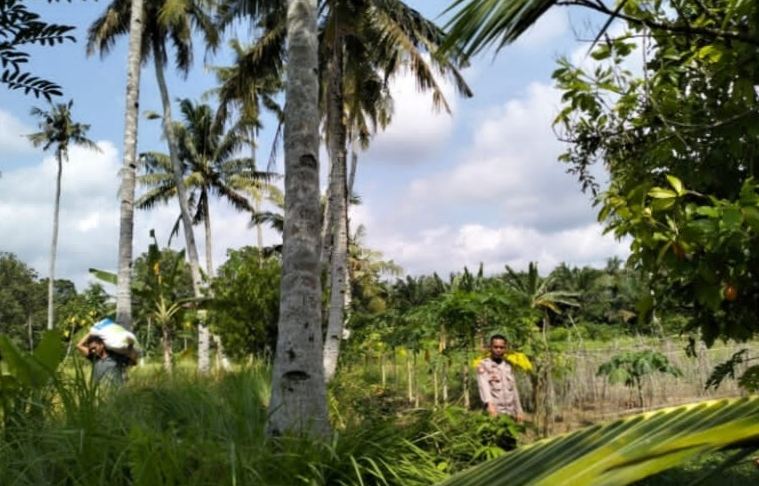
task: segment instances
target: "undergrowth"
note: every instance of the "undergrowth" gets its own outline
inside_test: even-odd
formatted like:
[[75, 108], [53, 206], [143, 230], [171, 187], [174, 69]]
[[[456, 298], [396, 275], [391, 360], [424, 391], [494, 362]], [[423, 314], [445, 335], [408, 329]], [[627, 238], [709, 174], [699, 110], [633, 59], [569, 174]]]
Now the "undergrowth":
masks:
[[254, 366], [218, 377], [200, 378], [190, 373], [169, 376], [154, 372], [135, 374], [128, 385], [118, 390], [95, 390], [89, 383], [82, 369], [61, 373], [44, 403], [31, 404], [36, 413], [17, 415], [7, 423], [0, 444], [0, 477], [3, 485], [253, 485], [422, 485], [438, 483], [454, 471], [501, 453], [495, 443], [515, 430], [510, 422], [493, 426], [479, 413], [453, 408], [437, 410], [386, 410], [385, 400], [375, 396], [351, 397], [351, 387], [335, 385], [331, 394], [343, 394], [332, 401], [334, 434], [326, 441], [291, 436], [268, 438], [265, 429], [270, 378], [266, 367]]

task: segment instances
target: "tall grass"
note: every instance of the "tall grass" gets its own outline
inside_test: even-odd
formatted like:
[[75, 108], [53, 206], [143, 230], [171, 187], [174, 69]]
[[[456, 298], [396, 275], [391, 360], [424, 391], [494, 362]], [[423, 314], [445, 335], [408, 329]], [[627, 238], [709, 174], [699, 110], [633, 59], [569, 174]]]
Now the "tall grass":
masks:
[[328, 442], [296, 437], [268, 438], [265, 433], [270, 376], [264, 367], [256, 366], [215, 379], [182, 374], [169, 378], [158, 372], [132, 376], [129, 385], [119, 390], [96, 390], [88, 382], [81, 367], [59, 380], [52, 402], [39, 405], [46, 413], [22, 417], [7, 426], [4, 440], [0, 444], [0, 476], [2, 485], [100, 485], [196, 485], [217, 484], [240, 485], [328, 485], [356, 484], [377, 485], [413, 485], [432, 484], [446, 478], [438, 459], [415, 443], [420, 437], [418, 419], [406, 420], [406, 426], [401, 426], [394, 420], [353, 421], [350, 426], [337, 431]]

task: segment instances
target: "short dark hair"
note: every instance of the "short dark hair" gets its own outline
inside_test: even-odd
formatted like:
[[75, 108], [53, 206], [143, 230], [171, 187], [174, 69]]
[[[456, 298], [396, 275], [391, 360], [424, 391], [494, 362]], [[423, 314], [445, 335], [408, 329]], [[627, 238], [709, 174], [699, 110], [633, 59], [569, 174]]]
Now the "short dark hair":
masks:
[[87, 340], [86, 343], [88, 345], [95, 343], [97, 343], [104, 344], [104, 343], [103, 339], [99, 336], [94, 335], [90, 335]]
[[508, 339], [504, 336], [500, 334], [494, 334], [496, 335], [492, 335], [490, 339], [490, 344], [492, 344], [494, 340], [502, 340], [506, 343], [508, 344]]

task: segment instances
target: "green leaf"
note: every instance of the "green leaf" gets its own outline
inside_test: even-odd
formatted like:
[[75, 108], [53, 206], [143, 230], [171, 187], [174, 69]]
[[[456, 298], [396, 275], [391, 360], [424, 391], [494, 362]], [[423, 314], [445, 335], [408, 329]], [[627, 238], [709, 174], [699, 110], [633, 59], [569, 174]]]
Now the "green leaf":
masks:
[[671, 190], [664, 188], [659, 187], [655, 187], [648, 191], [648, 196], [656, 199], [677, 198], [677, 193]]
[[652, 210], [657, 211], [664, 211], [669, 209], [674, 206], [675, 202], [676, 202], [676, 198], [672, 197], [668, 197], [666, 198], [654, 199], [651, 204]]
[[89, 268], [88, 272], [96, 278], [106, 283], [117, 285], [117, 275], [111, 272], [106, 271], [93, 268]]
[[682, 196], [685, 192], [682, 182], [676, 177], [671, 175], [667, 175], [666, 177], [669, 183], [676, 192], [678, 196]]
[[714, 311], [719, 309], [722, 299], [721, 287], [717, 284], [711, 284], [700, 281], [695, 283], [695, 291], [698, 302]]
[[13, 342], [6, 335], [0, 335], [0, 355], [7, 365], [10, 372], [18, 381], [21, 385], [33, 388], [38, 388], [43, 386], [48, 383], [52, 373], [30, 355], [19, 350]]
[[734, 208], [726, 208], [723, 214], [722, 222], [727, 229], [734, 230], [738, 229], [741, 225], [743, 221], [743, 216], [742, 212], [738, 209]]
[[603, 425], [596, 425], [565, 435], [540, 441], [508, 453], [501, 457], [464, 471], [441, 484], [448, 486], [503, 485], [547, 485], [570, 484], [574, 486], [597, 485], [622, 485], [631, 483], [678, 465], [700, 455], [742, 442], [759, 438], [759, 396], [739, 399], [707, 401], [650, 412], [619, 420]]
[[695, 209], [696, 214], [711, 218], [717, 218], [721, 215], [719, 209], [712, 206], [700, 206]]
[[65, 347], [62, 340], [62, 336], [60, 332], [56, 330], [49, 330], [44, 333], [41, 340], [33, 352], [34, 359], [47, 369], [51, 373], [55, 371], [63, 360], [65, 356]]
[[741, 209], [743, 217], [745, 218], [747, 224], [752, 228], [754, 232], [759, 233], [759, 208], [755, 207], [745, 207]]

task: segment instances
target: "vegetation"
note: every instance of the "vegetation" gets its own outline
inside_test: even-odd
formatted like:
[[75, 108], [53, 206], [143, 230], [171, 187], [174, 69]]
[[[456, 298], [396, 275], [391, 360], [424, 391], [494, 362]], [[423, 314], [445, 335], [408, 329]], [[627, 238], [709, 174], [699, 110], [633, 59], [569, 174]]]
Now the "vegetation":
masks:
[[2, 70], [0, 77], [0, 83], [12, 90], [23, 90], [25, 95], [31, 93], [37, 98], [41, 95], [50, 102], [53, 96], [62, 96], [62, 88], [55, 83], [39, 77], [23, 69], [30, 59], [30, 54], [25, 50], [29, 45], [52, 46], [68, 41], [74, 42], [75, 38], [71, 33], [74, 27], [64, 25], [50, 24], [42, 20], [38, 14], [31, 10], [20, 0], [0, 0], [0, 66]]
[[[46, 280], [12, 254], [0, 252], [0, 476], [14, 484], [403, 484], [625, 484], [641, 480], [656, 484], [739, 470], [736, 477], [751, 477], [740, 464], [757, 449], [759, 400], [737, 394], [759, 389], [756, 346], [758, 296], [759, 187], [756, 182], [759, 6], [742, 0], [642, 1], [454, 0], [448, 32], [400, 0], [218, 0], [111, 0], [87, 31], [87, 53], [109, 54], [121, 37], [129, 36], [118, 272], [90, 269], [101, 282], [79, 292], [71, 281], [54, 279], [61, 173], [71, 143], [93, 148], [85, 125], [71, 121], [72, 102], [34, 110], [42, 131], [28, 136], [35, 145], [55, 149], [58, 168], [50, 272]], [[393, 121], [389, 79], [407, 71], [439, 108], [450, 109], [441, 82], [446, 77], [463, 97], [472, 94], [458, 69], [489, 45], [504, 49], [549, 10], [566, 5], [585, 8], [606, 19], [590, 48], [591, 65], [561, 59], [553, 76], [564, 103], [554, 123], [567, 147], [561, 159], [598, 204], [600, 221], [612, 234], [632, 241], [630, 260], [609, 259], [604, 269], [560, 265], [541, 275], [536, 261], [525, 268], [466, 268], [449, 275], [404, 275], [400, 267], [363, 243], [364, 227], [351, 231], [348, 208], [361, 200], [354, 189], [359, 148]], [[48, 25], [18, 0], [0, 0], [0, 83], [48, 98], [61, 88], [22, 70], [26, 44], [54, 45], [71, 39], [71, 27]], [[99, 389], [88, 377], [88, 364], [70, 351], [94, 321], [112, 315], [137, 335], [143, 357], [121, 389]], [[472, 376], [494, 333], [508, 337], [508, 355], [529, 420], [489, 417], [480, 409]], [[202, 100], [180, 99], [177, 121], [165, 73], [170, 60], [184, 76], [190, 71], [195, 47], [214, 52], [241, 22], [251, 25], [249, 42], [230, 38], [234, 65], [212, 68], [219, 84]], [[132, 258], [133, 210], [177, 201], [180, 215], [171, 235], [183, 230], [184, 249], [161, 248], [153, 231], [147, 253]], [[214, 266], [211, 198], [224, 199], [258, 226], [257, 245], [230, 249], [222, 266]], [[160, 95], [162, 131], [167, 148], [136, 155], [140, 65], [152, 60]], [[265, 171], [257, 156], [265, 110], [273, 115], [274, 142]], [[261, 226], [266, 222], [282, 233], [282, 244], [264, 248]], [[284, 194], [272, 169], [279, 143], [284, 143]], [[321, 195], [319, 153], [323, 143], [329, 158], [327, 191]], [[202, 269], [193, 230], [204, 222], [206, 266]], [[602, 188], [591, 167], [601, 161], [610, 179]], [[639, 72], [628, 68], [637, 55], [643, 59]]]

